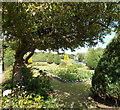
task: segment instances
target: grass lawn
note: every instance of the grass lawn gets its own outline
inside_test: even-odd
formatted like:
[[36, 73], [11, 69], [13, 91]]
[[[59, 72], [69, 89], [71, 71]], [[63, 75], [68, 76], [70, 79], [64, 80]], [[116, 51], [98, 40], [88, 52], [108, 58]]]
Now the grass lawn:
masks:
[[91, 87], [91, 81], [84, 82], [68, 83], [70, 84], [64, 83], [63, 83], [55, 79], [54, 80], [53, 78], [51, 83], [53, 88], [56, 92], [58, 96], [59, 100], [59, 106], [65, 108], [70, 108], [73, 104], [73, 108], [94, 108], [96, 105], [94, 101], [89, 100], [87, 100], [91, 98], [89, 97], [91, 93], [90, 89]]

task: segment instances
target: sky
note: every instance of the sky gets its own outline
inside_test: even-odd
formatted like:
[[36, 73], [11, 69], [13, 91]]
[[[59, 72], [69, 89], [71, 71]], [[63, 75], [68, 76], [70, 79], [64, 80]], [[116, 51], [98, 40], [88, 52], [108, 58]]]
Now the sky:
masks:
[[[110, 34], [106, 35], [103, 41], [104, 41], [104, 44], [100, 43], [97, 44], [95, 48], [102, 47], [100, 48], [105, 48], [110, 41], [115, 35], [115, 32], [112, 32], [110, 36]], [[77, 49], [76, 48], [74, 52], [71, 52], [71, 50], [66, 50], [65, 53], [68, 54], [73, 54], [82, 53], [86, 53], [88, 49], [89, 48], [85, 48], [81, 47], [83, 48]]]
[[[115, 35], [115, 32], [112, 32], [110, 36], [110, 34], [106, 35], [104, 39], [103, 38], [104, 44], [100, 43], [97, 44], [95, 48], [102, 47], [100, 48], [105, 48], [106, 46]], [[69, 50], [65, 50], [65, 54], [73, 54], [82, 53], [86, 53], [88, 49], [87, 47], [85, 48], [81, 47], [83, 48], [77, 49], [76, 48], [74, 52], [71, 52], [70, 48]], [[63, 51], [59, 50], [60, 53], [63, 53]], [[57, 53], [55, 52], [51, 52], [55, 54]], [[38, 50], [35, 51], [38, 52]]]

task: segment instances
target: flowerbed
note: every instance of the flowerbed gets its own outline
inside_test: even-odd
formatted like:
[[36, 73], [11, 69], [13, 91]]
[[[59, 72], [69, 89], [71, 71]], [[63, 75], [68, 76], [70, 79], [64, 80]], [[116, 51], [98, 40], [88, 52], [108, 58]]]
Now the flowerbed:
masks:
[[79, 81], [87, 79], [90, 79], [92, 76], [93, 72], [92, 72], [88, 70], [89, 71], [85, 70], [79, 70], [75, 68], [74, 70], [70, 70], [69, 68], [65, 69], [59, 69], [48, 71], [51, 73], [59, 77], [67, 82], [73, 82], [71, 81], [75, 82], [73, 81]]
[[8, 109], [15, 108], [54, 108], [58, 107], [58, 103], [55, 101], [57, 101], [53, 93], [50, 93], [48, 97], [46, 98], [48, 99], [44, 99], [44, 97], [38, 94], [32, 93], [30, 93], [24, 90], [24, 87], [20, 88], [14, 88], [14, 90], [12, 90], [11, 94], [7, 95], [3, 97], [2, 98], [2, 108], [10, 108]]
[[[34, 108], [58, 108], [58, 104], [56, 96], [54, 95], [54, 91], [51, 86], [50, 83], [50, 77], [46, 76], [46, 74], [44, 74], [44, 72], [34, 69], [39, 72], [37, 73], [40, 74], [36, 77], [34, 77], [32, 76], [33, 72], [32, 73], [31, 68], [23, 68], [22, 71], [24, 74], [24, 78], [22, 82], [20, 82], [13, 86], [12, 85], [11, 77], [9, 77], [9, 81], [6, 82], [2, 84], [2, 90], [5, 91], [7, 90], [12, 93], [3, 96], [2, 99], [2, 108]], [[7, 73], [10, 74], [10, 72]]]

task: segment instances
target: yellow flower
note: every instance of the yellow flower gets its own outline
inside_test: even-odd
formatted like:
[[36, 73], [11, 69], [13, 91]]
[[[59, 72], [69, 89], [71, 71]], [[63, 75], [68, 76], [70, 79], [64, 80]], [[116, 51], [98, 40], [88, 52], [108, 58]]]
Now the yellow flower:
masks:
[[29, 58], [28, 61], [28, 63], [32, 63], [32, 58]]

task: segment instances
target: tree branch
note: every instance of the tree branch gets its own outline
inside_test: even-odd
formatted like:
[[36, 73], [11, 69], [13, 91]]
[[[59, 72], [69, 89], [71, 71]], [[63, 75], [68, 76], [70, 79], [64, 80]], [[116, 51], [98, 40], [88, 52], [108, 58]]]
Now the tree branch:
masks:
[[26, 57], [25, 62], [27, 65], [28, 63], [29, 57], [30, 59], [33, 55], [35, 50], [36, 49], [32, 50], [30, 54]]

